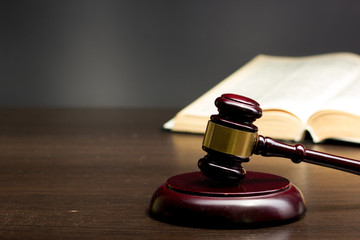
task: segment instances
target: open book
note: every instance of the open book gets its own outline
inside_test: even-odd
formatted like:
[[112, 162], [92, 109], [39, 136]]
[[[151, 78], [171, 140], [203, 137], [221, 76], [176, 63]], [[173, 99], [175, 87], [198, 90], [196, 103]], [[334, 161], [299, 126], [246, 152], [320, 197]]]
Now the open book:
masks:
[[233, 93], [252, 98], [258, 102], [263, 110], [263, 116], [254, 123], [259, 129], [259, 134], [279, 139], [295, 141], [302, 141], [306, 131], [310, 133], [315, 143], [328, 139], [335, 139], [360, 143], [360, 56], [352, 53], [331, 53], [304, 57], [284, 57], [260, 55], [255, 58], [182, 110], [172, 119], [164, 125], [165, 129], [182, 132], [201, 133], [205, 132], [207, 122], [212, 114], [217, 114], [217, 110], [213, 103], [215, 99], [224, 93]]

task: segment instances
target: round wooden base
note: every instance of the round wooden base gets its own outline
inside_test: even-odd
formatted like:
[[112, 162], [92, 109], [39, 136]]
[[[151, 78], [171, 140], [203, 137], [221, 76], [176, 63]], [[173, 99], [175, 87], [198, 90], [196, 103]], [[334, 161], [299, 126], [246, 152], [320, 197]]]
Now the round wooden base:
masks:
[[193, 172], [179, 175], [169, 178], [166, 183], [159, 187], [153, 195], [150, 204], [150, 214], [155, 218], [167, 222], [184, 225], [208, 227], [225, 227], [258, 226], [282, 224], [291, 221], [295, 220], [302, 216], [306, 210], [303, 196], [299, 189], [293, 185], [285, 178], [275, 175], [257, 172], [248, 172], [245, 178], [240, 185], [230, 186], [215, 182], [205, 177], [199, 172]]

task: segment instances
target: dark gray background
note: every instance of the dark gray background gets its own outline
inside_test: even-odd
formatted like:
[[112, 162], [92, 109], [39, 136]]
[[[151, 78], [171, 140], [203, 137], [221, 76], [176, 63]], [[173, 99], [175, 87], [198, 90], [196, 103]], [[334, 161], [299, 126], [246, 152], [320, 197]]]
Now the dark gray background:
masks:
[[360, 1], [352, 0], [325, 1], [305, 0], [261, 1], [237, 1], [215, 0], [192, 1], [182, 0], [154, 1], [150, 0], [108, 1], [103, 0], [95, 1], [1, 1], [0, 13], [1, 23], [0, 54], [0, 106], [112, 107], [173, 107], [180, 108], [185, 106], [259, 53], [278, 55], [298, 56], [341, 51], [360, 53]]

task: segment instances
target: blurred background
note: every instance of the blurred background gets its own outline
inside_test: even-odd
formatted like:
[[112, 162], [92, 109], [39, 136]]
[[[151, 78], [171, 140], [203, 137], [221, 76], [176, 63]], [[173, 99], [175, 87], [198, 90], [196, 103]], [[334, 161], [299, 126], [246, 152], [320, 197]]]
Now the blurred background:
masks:
[[360, 1], [352, 0], [334, 1], [292, 0], [257, 1], [221, 0], [121, 0], [117, 1], [107, 0], [61, 0], [28, 1], [10, 0], [0, 2], [1, 33], [0, 40], [0, 106], [68, 107], [133, 107], [180, 108], [184, 107], [258, 54], [298, 56], [345, 51], [360, 53]]

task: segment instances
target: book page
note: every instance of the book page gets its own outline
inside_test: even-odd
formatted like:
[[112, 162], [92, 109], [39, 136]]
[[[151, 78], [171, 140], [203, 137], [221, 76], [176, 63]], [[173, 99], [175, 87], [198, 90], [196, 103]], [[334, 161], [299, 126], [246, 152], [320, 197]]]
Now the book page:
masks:
[[263, 109], [282, 109], [297, 115], [305, 124], [310, 115], [323, 107], [326, 103], [340, 92], [351, 87], [355, 79], [359, 74], [359, 59], [356, 54], [346, 53], [336, 53], [334, 54], [326, 54], [307, 57], [279, 57], [260, 55], [213, 88], [197, 100], [184, 109], [179, 113], [187, 115], [208, 116], [217, 112], [216, 108], [213, 103], [215, 99], [224, 93], [233, 93], [243, 95], [258, 101]]
[[323, 110], [335, 110], [347, 112], [353, 114], [360, 116], [360, 104], [359, 106], [360, 100], [360, 73], [359, 71], [359, 75], [347, 86], [340, 92], [334, 96], [331, 100], [322, 107]]
[[355, 81], [360, 72], [360, 63], [359, 58], [355, 55], [344, 53], [342, 54], [328, 54], [289, 60], [288, 64], [296, 67], [295, 71], [287, 75], [264, 95], [260, 98], [263, 108], [278, 108], [286, 110], [293, 113], [297, 116], [305, 123], [310, 116], [316, 112], [323, 109], [325, 104], [351, 86]]

